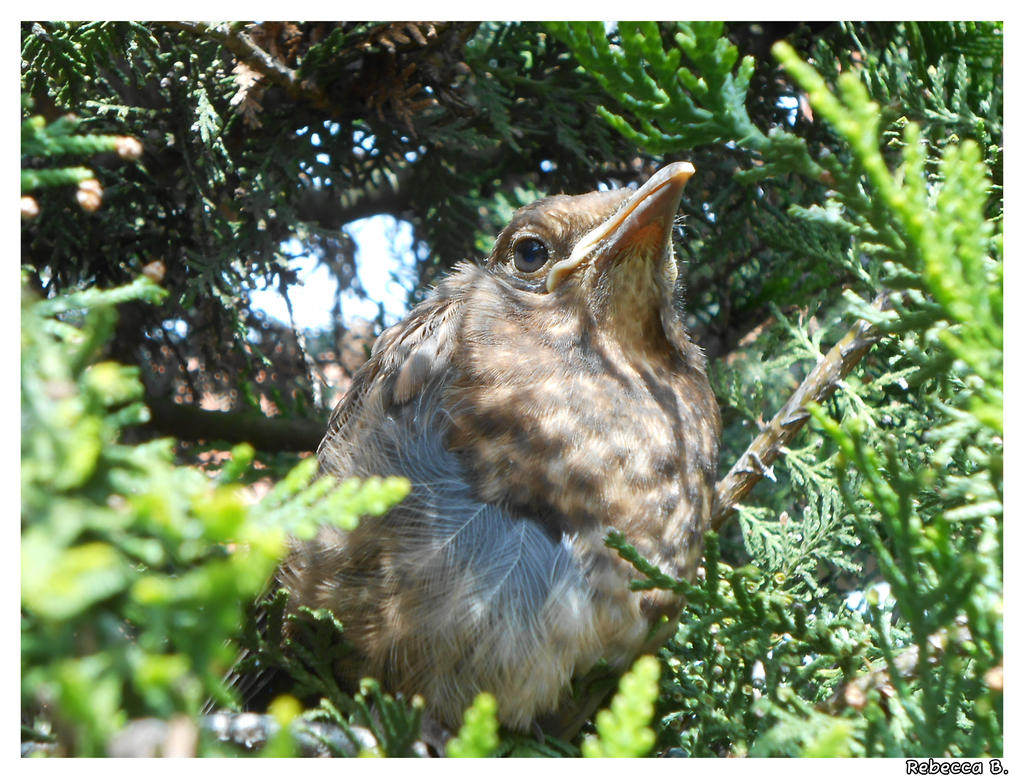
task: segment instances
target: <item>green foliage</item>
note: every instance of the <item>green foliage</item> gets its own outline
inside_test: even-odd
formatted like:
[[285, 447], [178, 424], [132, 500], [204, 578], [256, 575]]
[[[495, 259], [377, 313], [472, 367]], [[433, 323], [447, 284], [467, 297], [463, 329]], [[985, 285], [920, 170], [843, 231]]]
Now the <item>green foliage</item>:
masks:
[[[763, 145], [767, 140], [749, 119], [744, 108], [746, 92], [755, 64], [753, 57], [744, 57], [735, 73], [732, 69], [739, 57], [737, 49], [722, 35], [724, 22], [678, 22], [672, 39], [676, 45], [665, 49], [658, 24], [651, 22], [618, 23], [616, 44], [607, 45], [604, 25], [599, 22], [561, 22], [548, 25], [551, 30], [566, 41], [576, 58], [591, 72], [601, 85], [638, 119], [642, 129], [638, 130], [624, 117], [601, 106], [598, 113], [633, 143], [655, 153], [701, 145], [722, 140], [735, 140], [747, 144]], [[682, 64], [684, 55], [692, 67]]]
[[297, 755], [298, 751], [291, 725], [302, 714], [302, 705], [297, 699], [289, 695], [281, 695], [268, 705], [268, 712], [274, 719], [279, 729], [270, 738], [260, 753], [262, 757], [293, 757]]
[[[174, 468], [169, 440], [132, 447], [119, 442], [121, 428], [147, 418], [135, 370], [95, 359], [113, 324], [113, 301], [123, 295], [90, 292], [90, 307], [78, 327], [53, 315], [53, 309], [67, 309], [71, 302], [24, 300], [22, 330], [22, 641], [23, 703], [45, 705], [79, 754], [102, 754], [105, 739], [124, 721], [131, 697], [159, 716], [199, 708], [204, 692], [231, 659], [224, 642], [240, 615], [239, 600], [258, 590], [283, 547], [283, 534], [264, 528], [246, 530], [244, 504], [237, 490], [214, 486], [197, 470]], [[156, 297], [159, 291], [143, 279], [127, 295]], [[244, 551], [228, 557], [222, 549], [229, 540], [245, 544]], [[89, 691], [93, 685], [104, 694], [94, 699]]]
[[786, 728], [794, 722], [818, 721], [833, 728], [834, 718], [814, 710], [830, 700], [838, 683], [866, 669], [871, 650], [866, 628], [858, 613], [842, 607], [833, 613], [817, 604], [782, 577], [749, 564], [735, 568], [721, 560], [718, 538], [713, 532], [707, 539], [704, 574], [695, 586], [669, 578], [637, 557], [636, 552], [620, 538], [609, 542], [646, 577], [634, 583], [634, 589], [663, 588], [687, 595], [687, 607], [678, 632], [663, 654], [668, 672], [662, 680], [660, 742], [694, 757], [727, 754], [789, 755], [816, 732], [816, 728]]
[[[998, 22], [956, 22], [941, 24], [925, 24], [906, 22], [895, 26], [899, 34], [894, 36], [885, 25], [867, 25], [859, 29], [847, 24], [849, 45], [841, 51], [824, 40], [817, 42], [816, 58], [837, 59], [843, 69], [857, 69], [872, 97], [887, 114], [904, 117], [921, 124], [928, 144], [938, 150], [969, 138], [978, 143], [997, 182], [1001, 179], [1002, 89], [1002, 24]], [[888, 143], [899, 145], [898, 132], [886, 133]]]
[[378, 682], [371, 679], [361, 681], [359, 692], [344, 701], [344, 706], [336, 708], [330, 701], [323, 700], [320, 707], [309, 714], [312, 718], [332, 721], [348, 731], [354, 743], [358, 743], [350, 729], [352, 725], [358, 725], [370, 731], [377, 746], [361, 753], [361, 757], [415, 757], [414, 742], [419, 738], [424, 702], [418, 696], [408, 702], [383, 692]]
[[58, 85], [54, 92], [54, 98], [65, 105], [71, 105], [81, 100], [96, 78], [102, 76], [102, 70], [109, 61], [111, 51], [126, 51], [135, 54], [140, 47], [155, 44], [155, 39], [143, 24], [135, 23], [87, 22], [83, 23], [65, 22], [37, 23], [30, 25], [30, 35], [26, 37], [22, 51], [25, 70], [49, 77]]
[[[894, 436], [871, 436], [872, 416], [864, 411], [840, 426], [816, 409], [817, 419], [839, 446], [838, 467], [842, 494], [854, 511], [859, 536], [869, 544], [903, 614], [917, 652], [918, 684], [898, 683], [900, 729], [915, 734], [916, 745], [868, 744], [880, 753], [919, 750], [918, 754], [939, 754], [954, 745], [966, 753], [1001, 745], [1001, 694], [991, 691], [984, 677], [1002, 658], [1002, 278], [1001, 243], [993, 239], [994, 225], [983, 215], [990, 186], [977, 146], [971, 141], [945, 148], [930, 182], [918, 126], [910, 122], [904, 129], [901, 167], [891, 176], [879, 153], [875, 106], [855, 76], [840, 77], [840, 100], [827, 91], [817, 76], [780, 45], [778, 54], [808, 91], [811, 102], [849, 142], [901, 242], [888, 248], [906, 288], [919, 294], [894, 299], [895, 316], [878, 317], [880, 325], [899, 333], [916, 348], [905, 350], [904, 360], [925, 374], [943, 371], [943, 380], [927, 399], [934, 429], [923, 433], [931, 455], [910, 461]], [[869, 602], [873, 626], [890, 668], [895, 668], [898, 645], [874, 603]], [[972, 722], [969, 734], [962, 731], [964, 719]]]
[[[581, 752], [583, 757], [642, 757], [648, 755], [655, 742], [655, 733], [650, 727], [658, 694], [659, 662], [651, 656], [644, 656], [620, 679], [618, 690], [607, 707], [595, 715], [596, 735], [587, 737], [582, 743]], [[488, 693], [480, 693], [466, 713], [464, 722], [457, 736], [448, 742], [445, 753], [449, 757], [489, 757], [498, 754], [509, 756], [538, 757], [581, 756], [579, 752], [569, 745], [550, 738], [543, 744], [523, 736], [510, 735], [503, 742], [499, 740], [496, 700]]]
[[491, 757], [499, 746], [497, 714], [497, 703], [492, 694], [482, 692], [474, 699], [473, 703], [466, 712], [463, 724], [457, 736], [449, 741], [446, 747], [446, 756], [451, 757]]
[[[350, 696], [341, 692], [321, 699], [317, 707], [307, 710], [303, 715], [304, 721], [328, 723], [338, 728], [347, 738], [343, 746], [335, 741], [325, 741], [324, 745], [332, 756], [345, 757], [411, 757], [420, 756], [416, 743], [420, 736], [424, 702], [418, 697], [406, 702], [401, 696], [394, 697], [384, 692], [374, 679], [366, 679], [361, 682], [360, 691]], [[369, 738], [360, 738], [355, 729], [360, 728]], [[353, 745], [359, 751], [352, 751]]]
[[207, 695], [225, 696], [222, 679], [235, 654], [228, 641], [241, 624], [243, 608], [264, 586], [285, 549], [285, 533], [310, 534], [320, 523], [338, 520], [351, 528], [358, 515], [380, 513], [408, 490], [403, 480], [375, 480], [363, 486], [314, 481], [315, 460], [301, 463], [257, 506], [249, 506], [239, 481], [253, 457], [251, 446], [236, 447], [231, 466], [215, 481], [195, 468], [175, 467], [171, 440], [157, 440], [135, 446], [123, 442], [122, 429], [147, 419], [136, 370], [97, 358], [114, 324], [116, 303], [134, 299], [158, 299], [164, 293], [144, 278], [129, 287], [39, 301], [26, 292], [22, 313], [22, 559], [22, 702], [27, 711], [39, 710], [36, 729], [59, 734], [62, 747], [80, 755], [103, 755], [107, 739], [133, 715], [168, 716], [180, 711], [196, 714]]
[[[74, 134], [80, 123], [76, 116], [66, 115], [47, 125], [43, 116], [32, 116], [22, 121], [21, 136], [21, 153], [23, 157], [46, 159], [67, 155], [85, 156], [114, 151], [124, 147], [126, 139], [122, 136], [88, 134], [84, 135]], [[35, 190], [70, 183], [78, 183], [93, 176], [92, 170], [77, 166], [46, 169], [23, 169], [21, 175], [21, 189], [24, 194]]]
[[582, 745], [583, 757], [642, 757], [648, 755], [655, 742], [655, 733], [649, 728], [658, 694], [659, 663], [654, 657], [643, 656], [636, 661], [630, 671], [621, 678], [618, 691], [612, 700], [608, 709], [598, 712], [594, 719], [597, 736], [586, 739]]

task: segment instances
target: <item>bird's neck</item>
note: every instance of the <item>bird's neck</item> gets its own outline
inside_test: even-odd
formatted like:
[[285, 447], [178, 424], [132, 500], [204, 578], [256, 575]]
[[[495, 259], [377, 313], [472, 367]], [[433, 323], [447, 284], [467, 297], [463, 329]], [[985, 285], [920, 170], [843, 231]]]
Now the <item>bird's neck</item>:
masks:
[[637, 255], [623, 258], [605, 269], [587, 297], [587, 303], [578, 307], [581, 312], [589, 312], [594, 322], [593, 329], [600, 333], [604, 347], [620, 350], [626, 361], [634, 360], [647, 365], [665, 362], [668, 358], [678, 356], [687, 364], [698, 369], [702, 367], [701, 355], [689, 338], [674, 302], [676, 271], [675, 263], [671, 256], [659, 258], [652, 256]]

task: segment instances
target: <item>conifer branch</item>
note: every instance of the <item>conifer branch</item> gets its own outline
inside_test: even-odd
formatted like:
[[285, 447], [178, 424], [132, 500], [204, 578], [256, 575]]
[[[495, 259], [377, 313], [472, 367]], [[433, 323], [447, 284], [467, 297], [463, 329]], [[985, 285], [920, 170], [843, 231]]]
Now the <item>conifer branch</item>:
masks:
[[321, 89], [308, 80], [301, 79], [295, 70], [257, 45], [246, 30], [234, 25], [199, 22], [167, 21], [165, 26], [201, 35], [218, 42], [231, 52], [239, 61], [243, 62], [264, 76], [268, 81], [285, 89], [289, 95], [308, 101], [316, 108], [326, 110], [329, 102]]
[[[751, 443], [726, 476], [717, 483], [711, 519], [711, 528], [717, 532], [731, 516], [743, 499], [764, 475], [774, 480], [772, 466], [783, 450], [797, 435], [810, 415], [806, 408], [807, 403], [822, 403], [830, 397], [841, 382], [882, 335], [880, 329], [861, 318], [824, 356], [768, 424]], [[881, 296], [875, 300], [875, 307], [881, 311], [886, 308], [885, 299]]]
[[248, 442], [260, 450], [310, 452], [315, 450], [322, 435], [323, 422], [313, 420], [275, 417], [271, 418], [254, 413], [213, 411], [177, 403], [165, 397], [146, 396], [145, 401], [150, 410], [152, 426], [160, 432], [185, 440], [222, 440], [232, 443]]

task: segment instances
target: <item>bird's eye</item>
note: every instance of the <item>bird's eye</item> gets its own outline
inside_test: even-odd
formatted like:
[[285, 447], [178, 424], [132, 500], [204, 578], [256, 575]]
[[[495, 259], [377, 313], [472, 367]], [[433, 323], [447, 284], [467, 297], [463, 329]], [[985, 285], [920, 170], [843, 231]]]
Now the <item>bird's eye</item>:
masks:
[[534, 238], [524, 238], [516, 243], [513, 250], [514, 262], [515, 266], [519, 271], [527, 273], [536, 271], [547, 262], [549, 254], [548, 250], [544, 243]]

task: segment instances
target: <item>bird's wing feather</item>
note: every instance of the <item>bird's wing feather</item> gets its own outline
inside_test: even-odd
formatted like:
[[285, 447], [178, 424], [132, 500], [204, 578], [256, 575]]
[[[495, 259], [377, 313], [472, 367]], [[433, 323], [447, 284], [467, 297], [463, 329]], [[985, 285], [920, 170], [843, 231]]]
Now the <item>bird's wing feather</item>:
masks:
[[415, 399], [429, 383], [447, 369], [454, 351], [457, 332], [461, 319], [467, 276], [483, 272], [476, 265], [464, 264], [458, 271], [439, 285], [434, 294], [414, 308], [405, 320], [385, 330], [374, 344], [370, 358], [355, 375], [351, 387], [332, 414], [318, 455], [331, 440], [350, 437], [347, 427], [368, 401], [379, 402], [385, 412]]

